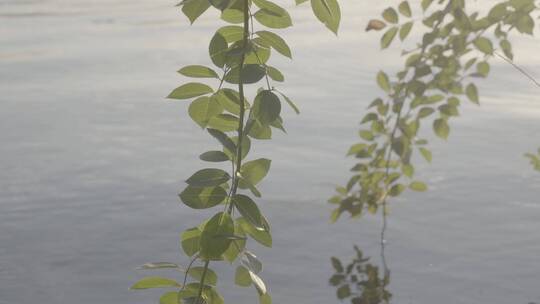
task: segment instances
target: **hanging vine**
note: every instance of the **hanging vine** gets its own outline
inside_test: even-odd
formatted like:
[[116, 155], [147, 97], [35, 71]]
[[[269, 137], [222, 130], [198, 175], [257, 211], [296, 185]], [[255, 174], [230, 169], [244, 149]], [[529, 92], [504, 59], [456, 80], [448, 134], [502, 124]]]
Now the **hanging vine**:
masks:
[[332, 212], [331, 219], [335, 222], [345, 211], [355, 218], [367, 211], [374, 214], [381, 208], [385, 226], [388, 197], [396, 197], [408, 188], [415, 191], [426, 191], [426, 183], [414, 179], [415, 169], [413, 159], [418, 154], [430, 163], [433, 157], [427, 146], [428, 142], [422, 135], [423, 125], [430, 124], [436, 136], [445, 140], [450, 134], [449, 120], [459, 115], [460, 104], [466, 100], [479, 105], [480, 97], [474, 79], [486, 78], [490, 71], [490, 61], [496, 55], [512, 63], [514, 53], [508, 36], [513, 32], [532, 35], [535, 23], [532, 15], [538, 11], [534, 0], [517, 0], [503, 1], [493, 6], [486, 15], [482, 16], [478, 12], [468, 13], [465, 0], [424, 0], [420, 2], [423, 15], [422, 22], [415, 21], [408, 1], [401, 1], [397, 7], [389, 7], [382, 12], [381, 19], [370, 20], [366, 30], [385, 30], [380, 41], [381, 48], [386, 49], [398, 38], [405, 42], [414, 26], [423, 38], [410, 50], [402, 50], [405, 61], [403, 69], [391, 76], [382, 71], [377, 74], [376, 82], [385, 95], [375, 99], [368, 107], [369, 111], [360, 122], [366, 127], [359, 131], [360, 142], [350, 147], [348, 155], [353, 156], [360, 161], [350, 170], [354, 173], [345, 186], [337, 188], [337, 194], [328, 201], [338, 206]]
[[[297, 106], [284, 94], [274, 87], [274, 82], [284, 82], [284, 75], [268, 62], [273, 51], [292, 59], [292, 52], [286, 41], [277, 34], [262, 28], [281, 29], [292, 26], [292, 20], [287, 10], [273, 2], [265, 0], [185, 0], [177, 4], [192, 23], [211, 7], [219, 10], [221, 19], [229, 24], [218, 29], [209, 42], [209, 56], [214, 68], [200, 65], [185, 66], [178, 71], [181, 75], [192, 78], [204, 78], [214, 81], [214, 88], [207, 82], [188, 82], [173, 90], [167, 98], [177, 100], [193, 100], [189, 106], [188, 112], [193, 121], [215, 138], [222, 148], [202, 153], [200, 159], [214, 164], [227, 163], [230, 167], [229, 171], [221, 167], [204, 168], [196, 172], [186, 180], [187, 186], [179, 195], [180, 199], [186, 206], [196, 209], [219, 208], [223, 209], [196, 227], [189, 228], [181, 235], [181, 246], [185, 254], [191, 258], [182, 280], [153, 276], [144, 278], [133, 285], [131, 289], [169, 288], [174, 290], [165, 293], [160, 299], [160, 304], [222, 304], [224, 300], [216, 288], [218, 277], [211, 264], [223, 261], [236, 265], [235, 284], [244, 287], [255, 286], [262, 304], [272, 303], [267, 287], [261, 277], [262, 263], [247, 247], [250, 239], [268, 247], [272, 245], [271, 229], [268, 220], [261, 212], [253, 197], [258, 198], [262, 195], [257, 187], [270, 170], [271, 159], [263, 158], [246, 161], [253, 140], [270, 140], [273, 130], [285, 131], [281, 114], [283, 101], [299, 114]], [[338, 30], [341, 14], [337, 0], [311, 0], [310, 4], [315, 15], [325, 26], [336, 34]], [[184, 269], [177, 264], [160, 262], [144, 264], [143, 269]], [[264, 84], [256, 91], [254, 99], [250, 102], [248, 96], [247, 85], [256, 85], [260, 83]], [[302, 4], [308, 0], [296, 0], [296, 4]]]

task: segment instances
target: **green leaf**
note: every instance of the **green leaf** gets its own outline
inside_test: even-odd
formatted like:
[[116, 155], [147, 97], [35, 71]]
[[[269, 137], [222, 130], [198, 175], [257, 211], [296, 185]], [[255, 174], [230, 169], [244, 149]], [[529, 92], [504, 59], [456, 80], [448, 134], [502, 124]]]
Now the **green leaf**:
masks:
[[223, 108], [216, 98], [212, 96], [212, 97], [203, 96], [198, 98], [191, 103], [188, 109], [188, 112], [193, 121], [197, 123], [201, 128], [205, 128], [211, 118], [223, 112]]
[[199, 251], [200, 247], [200, 238], [201, 232], [196, 226], [195, 228], [191, 228], [184, 231], [181, 237], [181, 244], [182, 248], [186, 254], [187, 255], [191, 257], [192, 256]]
[[198, 157], [201, 159], [201, 160], [211, 162], [221, 162], [230, 160], [229, 156], [227, 156], [224, 152], [220, 151], [208, 151], [203, 153]]
[[376, 77], [377, 83], [382, 90], [388, 93], [389, 93], [391, 88], [388, 76], [387, 75], [387, 74], [382, 71], [378, 71], [377, 78]]
[[173, 99], [188, 99], [199, 96], [211, 93], [213, 92], [213, 89], [205, 84], [192, 82], [183, 85], [173, 90], [166, 98]]
[[341, 262], [338, 258], [335, 257], [331, 257], [331, 263], [336, 272], [341, 273], [345, 270], [344, 269]]
[[429, 6], [432, 4], [433, 0], [422, 0], [421, 2], [421, 6], [424, 12], [425, 11], [429, 8]]
[[222, 11], [226, 9], [229, 5], [230, 0], [209, 0], [210, 4], [216, 8]]
[[162, 277], [147, 277], [142, 279], [133, 285], [130, 289], [141, 289], [160, 288], [177, 287], [181, 287], [181, 285], [174, 280]]
[[208, 0], [188, 0], [184, 2], [183, 1], [182, 11], [185, 15], [189, 19], [191, 24], [193, 24], [197, 18], [201, 16], [210, 6], [210, 4]]
[[246, 133], [253, 138], [262, 140], [271, 139], [272, 131], [270, 127], [271, 126], [264, 126], [258, 122], [259, 121], [253, 119], [250, 128], [246, 128], [246, 129], [250, 130]]
[[250, 286], [252, 282], [251, 278], [249, 274], [249, 270], [245, 267], [241, 265], [236, 268], [235, 277], [235, 284], [242, 287], [248, 287]]
[[272, 300], [270, 295], [268, 293], [264, 293], [266, 294], [260, 295], [259, 299], [259, 303], [262, 304], [272, 304]]
[[[239, 254], [245, 249], [246, 243], [246, 239], [235, 239], [237, 240], [232, 240], [231, 244], [228, 249], [227, 249], [223, 255], [224, 258], [231, 263], [235, 261]], [[245, 238], [246, 234], [245, 233], [240, 226], [239, 222], [235, 222], [234, 229], [234, 235], [237, 236]]]
[[241, 10], [235, 9], [225, 9], [221, 14], [221, 19], [227, 22], [235, 24], [238, 24], [243, 22], [243, 13]]
[[261, 230], [265, 230], [265, 224], [262, 218], [262, 215], [257, 205], [252, 199], [245, 195], [237, 194], [233, 196], [232, 200], [235, 206], [243, 217], [247, 220], [256, 228]]
[[[225, 110], [235, 115], [239, 115], [241, 102], [240, 101], [240, 97], [238, 92], [232, 89], [226, 88], [222, 88], [214, 95], [215, 97]], [[249, 104], [244, 98], [244, 108], [247, 109], [249, 108]]]
[[290, 16], [288, 12], [284, 9], [278, 5], [272, 2], [264, 0], [252, 0], [260, 9], [254, 15], [255, 19], [261, 24], [270, 28], [286, 28], [292, 26], [292, 21]]
[[399, 31], [399, 36], [401, 41], [404, 41], [409, 34], [412, 28], [414, 23], [411, 21], [412, 22], [408, 22], [402, 25]]
[[294, 110], [296, 114], [300, 114], [300, 112], [298, 108], [291, 99], [290, 99], [285, 95], [282, 93], [278, 91], [282, 97], [283, 97], [290, 107]]
[[261, 90], [255, 98], [251, 114], [263, 125], [268, 125], [274, 121], [278, 118], [281, 111], [281, 103], [279, 99], [272, 91], [266, 90]]
[[193, 187], [208, 187], [217, 186], [222, 184], [226, 182], [230, 179], [230, 175], [223, 170], [214, 168], [207, 168], [198, 171], [185, 181], [186, 183]]
[[405, 189], [405, 186], [401, 184], [396, 184], [392, 186], [389, 191], [388, 194], [393, 197], [399, 196]]
[[184, 67], [177, 72], [181, 74], [188, 77], [199, 78], [219, 78], [218, 74], [212, 69], [201, 65], [190, 65]]
[[508, 40], [505, 39], [500, 41], [500, 46], [504, 53], [506, 57], [507, 57], [512, 60], [513, 58], [512, 46]]
[[[244, 159], [247, 155], [251, 147], [251, 141], [248, 137], [244, 137], [242, 141], [241, 149], [242, 155], [242, 159]], [[227, 148], [222, 151], [232, 160], [236, 160], [236, 147], [233, 151]], [[236, 137], [231, 138], [235, 146], [237, 145], [238, 141], [238, 137], [234, 136]]]
[[533, 33], [534, 25], [534, 21], [529, 15], [525, 14], [522, 14], [517, 21], [516, 25], [516, 29], [521, 33], [524, 33], [532, 35]]
[[441, 138], [446, 140], [448, 138], [449, 132], [450, 130], [446, 120], [441, 118], [437, 119], [433, 122], [433, 127], [436, 135]]
[[422, 192], [426, 191], [427, 189], [427, 187], [425, 183], [418, 181], [413, 181], [409, 186], [410, 189], [415, 191]]
[[[211, 269], [207, 269], [205, 277], [205, 280], [204, 284], [206, 284], [216, 286], [218, 279], [217, 274]], [[198, 281], [200, 281], [202, 277], [202, 275], [204, 271], [204, 267], [203, 267], [197, 266], [199, 267], [192, 267], [188, 272], [189, 275], [194, 279]]]
[[239, 121], [238, 117], [228, 114], [219, 114], [219, 115], [212, 117], [208, 122], [208, 126], [214, 129], [221, 130], [219, 131], [226, 132], [233, 131], [237, 130], [239, 122]]
[[311, 0], [312, 9], [316, 17], [329, 29], [337, 35], [340, 23], [341, 17], [341, 12], [339, 4], [336, 0]]
[[257, 274], [263, 271], [263, 266], [260, 260], [251, 252], [246, 250], [244, 253], [244, 257], [246, 257], [242, 260], [242, 264], [246, 266], [248, 269]]
[[233, 221], [228, 213], [220, 212], [213, 216], [205, 225], [200, 237], [200, 255], [202, 259], [209, 260], [217, 260], [221, 259], [221, 255], [226, 251], [231, 243], [231, 239], [228, 237], [234, 234], [234, 225]]
[[243, 38], [244, 31], [242, 26], [230, 25], [226, 26], [224, 26], [219, 29], [218, 29], [217, 33], [218, 33], [224, 38], [227, 43], [231, 43], [242, 40]]
[[267, 69], [267, 73], [270, 78], [275, 81], [282, 82], [284, 81], [284, 77], [282, 73], [277, 69], [271, 66], [267, 66], [266, 69]]
[[410, 178], [412, 178], [414, 174], [414, 168], [413, 166], [409, 164], [406, 164], [402, 166], [402, 170], [403, 174]]
[[348, 297], [350, 297], [351, 293], [349, 285], [344, 285], [338, 288], [336, 293], [339, 300], [342, 300]]
[[228, 44], [225, 38], [217, 31], [210, 42], [209, 47], [209, 54], [212, 61], [217, 67], [223, 68], [225, 64], [226, 60], [226, 53], [228, 49]]
[[178, 292], [167, 292], [160, 297], [159, 304], [178, 304], [179, 302], [178, 296]]
[[198, 187], [188, 186], [179, 194], [181, 201], [188, 206], [195, 209], [205, 209], [213, 207], [220, 204], [224, 201], [227, 196], [226, 191], [221, 187], [212, 187], [202, 188]]
[[239, 187], [242, 189], [247, 189], [248, 185], [243, 180], [249, 181], [248, 182], [253, 185], [256, 185], [266, 176], [271, 164], [271, 160], [263, 158], [259, 158], [259, 159], [247, 162], [243, 164], [240, 171], [242, 178], [239, 183]]
[[422, 155], [427, 162], [431, 162], [432, 160], [432, 152], [427, 149], [423, 147], [420, 147], [419, 150]]
[[293, 58], [292, 57], [291, 51], [288, 45], [283, 38], [282, 38], [278, 35], [272, 32], [266, 31], [259, 31], [255, 33], [266, 43], [271, 47], [281, 54], [289, 58]]
[[477, 49], [486, 54], [493, 54], [493, 46], [491, 41], [487, 38], [483, 37], [476, 38], [473, 42], [474, 45]]
[[398, 9], [401, 14], [407, 17], [411, 17], [412, 14], [411, 11], [409, 3], [406, 1], [404, 1], [399, 4]]
[[382, 14], [383, 19], [388, 22], [391, 23], [395, 24], [398, 23], [399, 19], [398, 15], [395, 9], [390, 7], [386, 9], [385, 9]]
[[229, 150], [230, 151], [234, 151], [236, 150], [236, 146], [232, 140], [226, 134], [221, 131], [214, 129], [209, 128], [208, 130], [207, 128], [208, 133], [218, 140], [223, 146], [224, 148]]
[[466, 95], [469, 99], [471, 101], [476, 104], [479, 104], [479, 100], [478, 93], [476, 86], [472, 83], [471, 83], [467, 85], [465, 91]]
[[487, 77], [489, 73], [490, 69], [490, 64], [485, 61], [484, 61], [477, 64], [477, 72], [484, 77]]
[[252, 237], [256, 241], [261, 244], [267, 247], [272, 247], [272, 238], [269, 230], [269, 226], [266, 220], [263, 215], [263, 219], [265, 223], [265, 230], [263, 231], [256, 229], [252, 224], [242, 217], [237, 219], [238, 224], [241, 226], [242, 230]]
[[387, 48], [395, 37], [398, 31], [398, 27], [396, 26], [394, 26], [387, 30], [381, 39], [381, 45], [382, 49], [383, 49]]
[[176, 264], [168, 262], [156, 262], [152, 263], [146, 263], [136, 269], [149, 270], [160, 269], [171, 268], [176, 269], [180, 269], [180, 266]]
[[[248, 64], [243, 67], [241, 75], [244, 84], [250, 84], [255, 83], [261, 80], [266, 74], [266, 70], [263, 65], [255, 64]], [[232, 84], [238, 84], [239, 82], [240, 71], [239, 66], [230, 70], [225, 76], [225, 81]]]

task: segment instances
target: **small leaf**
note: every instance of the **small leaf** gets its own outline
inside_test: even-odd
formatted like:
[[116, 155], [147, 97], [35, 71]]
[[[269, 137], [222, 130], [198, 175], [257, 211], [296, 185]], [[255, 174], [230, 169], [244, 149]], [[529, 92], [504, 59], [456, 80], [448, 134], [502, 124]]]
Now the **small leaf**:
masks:
[[436, 135], [441, 138], [446, 140], [448, 138], [449, 132], [450, 130], [446, 120], [441, 118], [434, 120], [433, 127]]
[[160, 297], [159, 304], [177, 304], [179, 303], [178, 292], [167, 292]]
[[217, 31], [210, 42], [209, 47], [209, 54], [212, 61], [217, 67], [223, 68], [225, 64], [226, 58], [226, 53], [228, 49], [228, 44], [225, 38]]
[[271, 79], [275, 81], [282, 82], [284, 81], [284, 77], [282, 73], [277, 69], [273, 67], [269, 66], [266, 66], [267, 74]]
[[390, 23], [397, 23], [399, 18], [397, 13], [394, 8], [389, 7], [383, 11], [382, 15], [385, 21], [386, 21]]
[[391, 88], [388, 76], [383, 71], [379, 71], [379, 72], [377, 75], [377, 83], [382, 90], [388, 93], [389, 93]]
[[415, 191], [422, 192], [426, 191], [427, 189], [427, 187], [425, 183], [418, 181], [413, 181], [409, 186], [410, 189]]
[[182, 248], [187, 255], [191, 257], [192, 256], [199, 251], [200, 247], [200, 244], [199, 246], [201, 231], [200, 231], [197, 227], [188, 229], [182, 234], [181, 239], [181, 244]]
[[476, 87], [473, 83], [469, 83], [471, 84], [468, 84], [465, 90], [466, 95], [469, 99], [471, 101], [476, 104], [479, 104], [478, 92]]
[[232, 200], [235, 206], [243, 217], [247, 220], [255, 227], [258, 229], [263, 230], [265, 229], [265, 224], [259, 209], [255, 202], [252, 199], [245, 195], [237, 194], [233, 196]]
[[191, 24], [193, 24], [197, 18], [201, 16], [210, 6], [210, 4], [208, 0], [186, 0], [188, 1], [183, 1], [182, 11], [190, 21]]
[[271, 164], [271, 160], [263, 158], [259, 158], [259, 159], [247, 162], [243, 164], [240, 171], [242, 178], [239, 183], [239, 187], [242, 189], [247, 189], [248, 185], [243, 181], [244, 179], [253, 185], [257, 185], [267, 174], [269, 170]]
[[228, 114], [218, 114], [210, 119], [208, 122], [208, 126], [211, 128], [219, 130], [223, 132], [235, 131], [238, 127], [239, 121], [238, 117]]
[[485, 61], [484, 61], [477, 64], [477, 72], [484, 77], [487, 77], [489, 73], [490, 69], [490, 64]]
[[267, 247], [271, 247], [272, 245], [272, 239], [271, 235], [269, 231], [269, 227], [267, 222], [264, 218], [264, 215], [263, 217], [265, 224], [265, 231], [261, 231], [256, 228], [250, 223], [245, 219], [241, 217], [237, 219], [238, 224], [241, 226], [242, 230], [252, 237], [254, 240], [263, 245]]
[[234, 151], [236, 150], [236, 146], [232, 140], [224, 133], [218, 130], [209, 128], [207, 131], [222, 144], [224, 148], [228, 149], [230, 151]]
[[222, 254], [226, 251], [231, 243], [229, 236], [234, 234], [234, 224], [229, 214], [228, 213], [220, 212], [213, 216], [205, 225], [200, 237], [200, 255], [202, 259], [209, 260], [217, 260], [221, 259]]
[[267, 293], [260, 295], [259, 300], [259, 304], [272, 304], [272, 300], [270, 295]]
[[263, 267], [261, 262], [260, 261], [254, 254], [249, 251], [245, 251], [244, 254], [245, 259], [243, 259], [243, 263], [248, 269], [257, 274], [261, 272], [262, 272]]
[[261, 90], [255, 98], [253, 107], [252, 112], [253, 117], [257, 119], [262, 125], [268, 125], [274, 121], [278, 118], [281, 110], [281, 103], [279, 99], [272, 91], [266, 90]]
[[315, 16], [329, 29], [337, 35], [341, 18], [341, 12], [339, 4], [336, 0], [311, 0], [311, 5]]
[[172, 91], [166, 98], [173, 99], [188, 99], [199, 96], [214, 92], [212, 88], [205, 84], [199, 83], [195, 83], [191, 82], [193, 83], [188, 83], [181, 86]]
[[432, 160], [432, 152], [427, 149], [423, 147], [420, 147], [419, 150], [422, 155], [426, 161], [431, 162]]
[[229, 158], [224, 152], [220, 151], [207, 151], [200, 155], [199, 158], [204, 161], [213, 162], [221, 162], [230, 160]]
[[411, 17], [412, 14], [411, 11], [409, 4], [407, 1], [404, 1], [399, 4], [398, 9], [401, 14], [407, 17]]
[[344, 271], [343, 267], [339, 259], [335, 257], [331, 257], [331, 262], [333, 267], [336, 271], [336, 272], [340, 273]]
[[209, 187], [203, 188], [199, 187], [187, 186], [179, 195], [181, 201], [188, 206], [195, 209], [205, 209], [213, 207], [220, 204], [224, 201], [227, 196], [227, 192], [221, 187]]
[[255, 33], [266, 43], [271, 47], [281, 54], [289, 58], [292, 58], [291, 51], [285, 40], [278, 35], [274, 33], [267, 31], [259, 31]]
[[193, 121], [197, 123], [201, 128], [205, 128], [210, 120], [210, 119], [223, 112], [223, 108], [214, 96], [210, 97], [202, 96], [193, 101], [188, 108], [188, 112]]
[[394, 26], [386, 31], [384, 35], [382, 36], [381, 41], [381, 45], [382, 49], [383, 49], [387, 48], [395, 37], [398, 31], [398, 27]]
[[399, 36], [401, 41], [404, 41], [409, 34], [412, 28], [414, 23], [411, 21], [412, 22], [408, 22], [402, 25], [399, 32]]
[[143, 289], [158, 288], [177, 287], [181, 287], [181, 285], [174, 280], [162, 277], [147, 277], [142, 279], [133, 285], [130, 289]]
[[[211, 285], [215, 286], [217, 284], [218, 278], [216, 273], [211, 269], [207, 269], [206, 271], [205, 280], [205, 284]], [[202, 275], [204, 271], [204, 267], [192, 267], [188, 272], [189, 275], [194, 279], [198, 281], [200, 281], [202, 277]]]
[[171, 268], [180, 269], [180, 266], [176, 264], [167, 262], [157, 262], [153, 263], [146, 263], [136, 269], [149, 270], [158, 269]]
[[235, 284], [242, 287], [248, 287], [250, 286], [252, 282], [251, 278], [249, 274], [249, 270], [245, 267], [240, 265], [236, 268], [235, 279]]
[[230, 175], [226, 172], [220, 169], [210, 168], [206, 168], [208, 169], [203, 169], [198, 171], [185, 181], [191, 186], [194, 187], [208, 187], [217, 186], [226, 182], [230, 179]]
[[255, 0], [253, 1], [260, 9], [254, 14], [254, 18], [261, 24], [270, 28], [286, 28], [292, 26], [292, 21], [287, 11], [278, 5], [269, 1], [263, 0]]
[[282, 93], [278, 91], [278, 92], [285, 100], [290, 107], [294, 110], [296, 114], [300, 114], [300, 112], [298, 108], [291, 99], [290, 99], [285, 95]]
[[491, 41], [487, 38], [483, 37], [479, 37], [473, 41], [473, 43], [477, 49], [486, 54], [493, 54], [493, 46]]
[[181, 74], [188, 77], [199, 78], [219, 78], [217, 74], [213, 69], [200, 65], [191, 65], [184, 67], [177, 72]]

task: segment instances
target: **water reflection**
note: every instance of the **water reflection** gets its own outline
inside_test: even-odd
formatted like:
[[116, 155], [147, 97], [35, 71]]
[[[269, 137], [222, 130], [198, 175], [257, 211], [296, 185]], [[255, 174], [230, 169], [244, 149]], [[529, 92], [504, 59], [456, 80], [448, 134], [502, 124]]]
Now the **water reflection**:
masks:
[[[390, 283], [390, 272], [384, 262], [381, 268], [370, 261], [370, 257], [366, 257], [358, 246], [355, 245], [354, 248], [356, 255], [346, 266], [337, 258], [333, 257], [332, 262], [335, 272], [330, 279], [330, 284], [336, 288], [336, 295], [339, 300], [349, 300], [353, 304], [376, 304], [383, 303], [388, 304], [392, 296], [391, 292], [387, 289]], [[382, 243], [381, 250], [384, 246]], [[383, 250], [380, 254], [384, 254]]]

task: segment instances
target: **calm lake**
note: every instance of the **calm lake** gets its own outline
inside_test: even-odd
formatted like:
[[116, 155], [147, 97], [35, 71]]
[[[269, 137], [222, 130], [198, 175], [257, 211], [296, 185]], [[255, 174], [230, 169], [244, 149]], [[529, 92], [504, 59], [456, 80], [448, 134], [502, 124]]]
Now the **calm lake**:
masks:
[[[169, 91], [187, 81], [174, 71], [187, 64], [208, 64], [207, 45], [218, 23], [210, 13], [191, 26], [170, 0], [0, 0], [0, 304], [54, 304], [157, 303], [159, 291], [128, 291], [130, 285], [146, 274], [135, 267], [147, 262], [166, 261], [188, 263], [179, 250], [179, 233], [207, 216], [183, 206], [176, 197], [186, 178], [203, 165], [196, 157], [202, 152], [218, 146], [186, 116], [187, 102], [164, 100]], [[491, 78], [479, 82], [482, 106], [464, 105], [461, 118], [453, 120], [449, 142], [432, 139], [434, 161], [430, 165], [420, 162], [416, 172], [431, 188], [425, 193], [408, 193], [391, 202], [387, 236], [386, 259], [391, 272], [392, 303], [443, 304], [524, 304], [540, 301], [540, 176], [522, 155], [540, 146], [540, 90], [508, 64], [494, 57]], [[268, 284], [275, 303], [337, 303], [335, 291], [327, 282], [332, 272], [330, 257], [335, 255], [346, 261], [354, 256], [353, 245], [358, 245], [374, 264], [380, 264], [379, 249], [380, 216], [367, 216], [358, 220], [341, 219], [337, 224], [329, 224], [330, 205], [326, 203], [335, 186], [347, 180], [353, 160], [344, 157], [349, 146], [357, 141], [358, 124], [368, 103], [379, 93], [373, 78], [378, 70], [394, 71], [400, 66], [399, 47], [379, 52], [379, 34], [363, 32], [366, 22], [391, 2], [375, 4], [371, 1], [343, 0], [343, 24], [337, 38], [316, 21], [308, 5], [294, 8], [293, 1], [281, 2], [292, 11], [295, 27], [282, 33], [293, 49], [294, 61], [280, 59], [273, 61], [285, 74], [287, 82], [279, 87], [301, 106], [301, 116], [287, 109], [284, 117], [288, 135], [276, 133], [273, 141], [253, 144], [254, 157], [273, 158], [272, 171], [261, 185], [263, 210], [273, 227], [274, 248], [251, 247], [266, 265], [262, 276]], [[515, 62], [540, 79], [540, 38], [514, 36]], [[256, 291], [220, 283], [227, 303], [256, 303]], [[232, 267], [218, 267], [224, 283], [233, 277]], [[494, 1], [471, 1], [471, 6], [481, 8]]]

